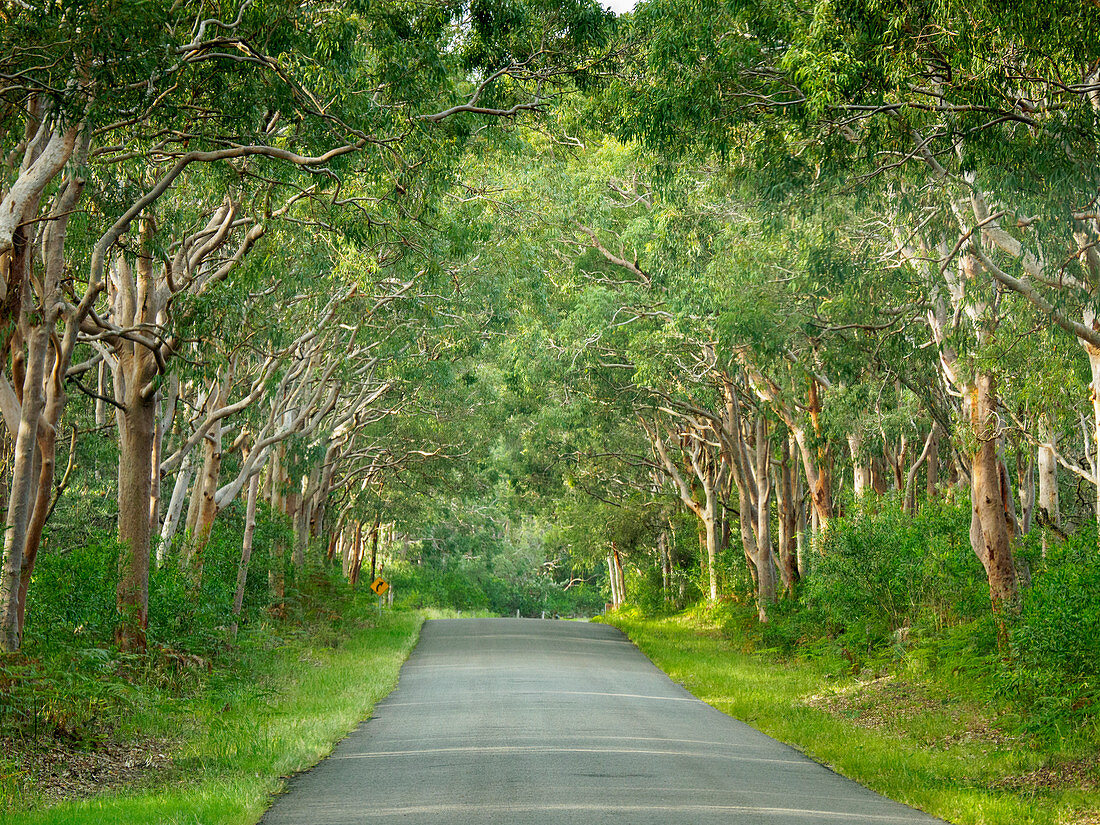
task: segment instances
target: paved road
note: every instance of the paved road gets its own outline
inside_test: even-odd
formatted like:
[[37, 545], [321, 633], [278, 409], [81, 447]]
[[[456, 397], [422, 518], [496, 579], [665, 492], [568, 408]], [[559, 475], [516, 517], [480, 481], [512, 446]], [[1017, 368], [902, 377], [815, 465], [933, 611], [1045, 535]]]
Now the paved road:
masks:
[[697, 700], [658, 670], [616, 629], [597, 624], [512, 619], [430, 621], [402, 672], [398, 688], [375, 708], [375, 716], [343, 741], [328, 760], [293, 780], [262, 821], [263, 825], [350, 825], [354, 823], [415, 823], [419, 825], [598, 825], [621, 823], [632, 825], [805, 825], [827, 823], [895, 825], [940, 822], [875, 794]]

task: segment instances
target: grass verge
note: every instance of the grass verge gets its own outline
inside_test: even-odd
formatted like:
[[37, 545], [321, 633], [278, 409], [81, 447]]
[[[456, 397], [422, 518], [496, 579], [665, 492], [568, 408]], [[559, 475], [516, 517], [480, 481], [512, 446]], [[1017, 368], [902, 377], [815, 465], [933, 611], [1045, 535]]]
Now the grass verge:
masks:
[[119, 825], [161, 823], [176, 825], [250, 825], [258, 820], [273, 795], [281, 790], [284, 777], [312, 766], [361, 720], [368, 717], [375, 703], [393, 689], [400, 667], [417, 640], [423, 614], [403, 611], [376, 612], [366, 606], [356, 615], [342, 617], [340, 629], [314, 627], [287, 637], [267, 636], [231, 673], [211, 675], [201, 693], [170, 704], [152, 703], [128, 723], [134, 736], [172, 739], [170, 769], [146, 776], [139, 782], [85, 800], [64, 802], [42, 810], [9, 810], [0, 820], [11, 825], [75, 825], [110, 822]]
[[[1022, 735], [1007, 734], [990, 724], [980, 701], [958, 693], [957, 687], [900, 678], [890, 688], [891, 677], [863, 683], [850, 676], [838, 676], [814, 662], [784, 660], [766, 651], [746, 653], [699, 615], [647, 620], [631, 614], [614, 614], [604, 620], [622, 629], [657, 666], [703, 701], [808, 754], [812, 758], [882, 794], [959, 825], [1100, 825], [1100, 791], [1096, 784], [1097, 764], [1086, 752], [1096, 739], [1054, 743]], [[1051, 781], [1027, 781], [1042, 776]]]

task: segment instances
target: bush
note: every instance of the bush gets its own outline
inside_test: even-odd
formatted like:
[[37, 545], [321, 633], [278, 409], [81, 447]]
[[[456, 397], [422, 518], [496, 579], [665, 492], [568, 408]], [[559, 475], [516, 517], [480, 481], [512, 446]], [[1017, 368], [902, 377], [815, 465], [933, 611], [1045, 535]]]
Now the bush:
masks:
[[[197, 591], [190, 573], [181, 571], [175, 554], [149, 573], [149, 656], [123, 654], [114, 649], [113, 633], [117, 620], [115, 604], [119, 547], [113, 528], [85, 525], [80, 544], [61, 547], [52, 542], [43, 546], [29, 587], [23, 653], [0, 664], [0, 735], [34, 739], [54, 738], [91, 743], [106, 738], [145, 686], [184, 692], [206, 677], [206, 671], [227, 653], [243, 526], [240, 508], [233, 508], [220, 518], [204, 551], [202, 586]], [[258, 520], [242, 620], [259, 617], [270, 601], [267, 578], [272, 546], [289, 546], [289, 530], [284, 519], [272, 519], [264, 507]], [[322, 584], [310, 580], [306, 593], [316, 591]], [[207, 665], [196, 670], [184, 667], [181, 662]]]
[[833, 521], [825, 538], [824, 557], [815, 558], [804, 591], [805, 603], [820, 614], [830, 632], [845, 635], [854, 647], [869, 647], [889, 641], [894, 631], [917, 624], [925, 616], [931, 614], [940, 625], [976, 618], [988, 609], [988, 591], [983, 568], [969, 547], [969, 507], [967, 503], [931, 502], [915, 518], [904, 513], [898, 502], [883, 498], [874, 502], [877, 507], [858, 510], [854, 515]]
[[1050, 548], [1045, 559], [1041, 559], [1033, 570], [1032, 587], [1023, 593], [1020, 615], [1013, 625], [1010, 635], [1012, 654], [1011, 667], [1005, 677], [1005, 684], [1031, 718], [1032, 725], [1047, 726], [1062, 718], [1082, 718], [1100, 711], [1100, 554], [1095, 527], [1089, 527], [1070, 537], [1068, 541]]
[[110, 638], [116, 620], [115, 607], [119, 545], [112, 532], [102, 531], [90, 536], [86, 544], [69, 547], [46, 546], [40, 552], [28, 590], [24, 636], [27, 641], [47, 647], [63, 639], [67, 643], [75, 637], [87, 640], [86, 644], [91, 645]]
[[504, 616], [519, 614], [528, 617], [538, 617], [544, 614], [564, 616], [594, 615], [601, 612], [604, 602], [599, 590], [584, 584], [567, 589], [549, 576], [529, 573], [507, 578], [493, 574], [485, 566], [473, 561], [461, 560], [450, 564], [445, 571], [432, 564], [417, 565], [406, 562], [391, 563], [384, 573], [394, 589], [396, 603], [404, 607], [467, 610], [481, 610]]

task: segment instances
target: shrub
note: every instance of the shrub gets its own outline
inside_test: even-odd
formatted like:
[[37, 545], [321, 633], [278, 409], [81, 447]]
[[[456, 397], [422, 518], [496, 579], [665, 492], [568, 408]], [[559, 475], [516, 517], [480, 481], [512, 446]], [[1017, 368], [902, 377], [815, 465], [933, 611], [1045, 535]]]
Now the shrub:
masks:
[[432, 564], [415, 565], [405, 562], [395, 562], [386, 567], [385, 575], [394, 588], [396, 603], [402, 606], [416, 608], [430, 607], [460, 610], [484, 610], [501, 615], [515, 615], [517, 610], [521, 616], [538, 617], [544, 614], [566, 616], [593, 615], [603, 610], [603, 598], [597, 589], [585, 584], [566, 588], [549, 576], [529, 573], [510, 578], [495, 575], [478, 563], [454, 562], [445, 571]]
[[815, 559], [803, 593], [806, 604], [821, 614], [829, 632], [845, 634], [855, 647], [872, 646], [887, 641], [895, 630], [916, 624], [924, 614], [932, 613], [940, 624], [976, 618], [988, 609], [988, 592], [983, 569], [969, 547], [969, 506], [965, 503], [930, 502], [914, 518], [906, 514], [895, 500], [875, 500], [875, 508], [858, 509], [855, 514], [832, 522], [825, 538], [824, 557]]
[[1034, 725], [1046, 726], [1061, 718], [1082, 718], [1100, 711], [1100, 554], [1095, 527], [1088, 527], [1070, 537], [1068, 541], [1051, 547], [1044, 559], [1039, 560], [1032, 572], [1032, 586], [1023, 593], [1020, 614], [1010, 632], [1012, 655], [1011, 666], [1005, 676], [1005, 685], [1016, 697]]

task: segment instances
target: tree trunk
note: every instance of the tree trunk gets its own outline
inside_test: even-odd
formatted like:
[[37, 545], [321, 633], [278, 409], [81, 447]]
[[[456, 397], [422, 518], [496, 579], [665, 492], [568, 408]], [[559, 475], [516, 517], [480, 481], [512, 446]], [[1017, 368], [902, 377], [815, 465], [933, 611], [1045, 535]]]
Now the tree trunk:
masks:
[[695, 476], [704, 490], [705, 504], [701, 505], [696, 501], [690, 488], [669, 456], [662, 437], [655, 431], [649, 432], [652, 442], [664, 467], [676, 486], [683, 504], [691, 510], [699, 520], [701, 532], [701, 544], [705, 549], [705, 559], [708, 569], [710, 600], [716, 602], [718, 592], [716, 563], [719, 541], [717, 506], [717, 472], [700, 449], [697, 454], [691, 454], [690, 459]]
[[19, 584], [18, 618], [19, 638], [22, 639], [27, 597], [46, 522], [50, 514], [56, 464], [56, 448], [57, 430], [67, 400], [63, 371], [65, 361], [55, 349], [49, 366], [50, 378], [47, 387], [46, 401], [38, 429], [38, 450], [37, 454], [38, 478], [36, 496], [27, 531]]
[[1011, 501], [1011, 491], [1005, 489], [1006, 478], [1002, 474], [998, 448], [999, 443], [995, 376], [983, 370], [976, 377], [971, 397], [972, 432], [976, 442], [971, 464], [973, 518], [971, 529], [972, 548], [985, 567], [995, 619], [998, 624], [1001, 643], [1007, 644], [1007, 614], [1015, 609], [1017, 601], [1017, 581], [1011, 546], [1011, 538], [1007, 508]]
[[143, 398], [141, 392], [142, 381], [130, 380], [125, 411], [118, 411], [116, 416], [119, 430], [118, 517], [118, 535], [121, 547], [116, 601], [119, 623], [115, 631], [115, 641], [125, 651], [144, 651], [146, 644], [146, 632], [148, 624], [148, 587], [150, 556], [150, 533], [149, 506], [152, 476], [150, 470], [155, 434], [155, 400]]
[[[810, 492], [810, 498], [814, 516], [812, 528], [815, 540], [826, 529], [832, 517], [832, 497], [830, 480], [823, 450], [817, 450], [817, 456], [808, 442], [808, 437], [803, 429], [794, 429], [794, 437], [800, 453]], [[821, 547], [817, 546], [818, 551], [821, 552]]]
[[670, 582], [669, 572], [669, 567], [667, 563], [668, 551], [668, 536], [666, 531], [662, 530], [658, 535], [657, 544], [658, 559], [660, 568], [662, 600], [667, 601], [669, 596]]
[[613, 554], [610, 550], [607, 555], [607, 560], [608, 578], [611, 600], [611, 605], [612, 609], [617, 609], [620, 603], [618, 591], [618, 582], [615, 569]]
[[713, 485], [706, 485], [705, 494], [707, 503], [705, 513], [702, 519], [705, 534], [706, 560], [708, 571], [710, 602], [716, 602], [718, 597], [717, 566], [717, 558], [719, 541], [718, 520], [716, 516], [716, 495]]
[[330, 535], [326, 550], [325, 560], [327, 565], [331, 566], [335, 559], [336, 549], [338, 541], [338, 532], [335, 531]]
[[350, 581], [350, 576], [351, 560], [349, 548], [350, 544], [350, 524], [343, 523], [340, 528], [339, 535], [337, 542], [337, 553], [341, 562], [341, 568], [344, 578]]
[[256, 515], [259, 480], [258, 475], [252, 475], [249, 481], [245, 519], [245, 526], [238, 569], [233, 607], [233, 614], [234, 618], [231, 628], [231, 634], [236, 637], [239, 619], [242, 610], [254, 535], [256, 526]]
[[1047, 553], [1050, 526], [1056, 530], [1061, 530], [1061, 521], [1057, 469], [1057, 435], [1050, 423], [1049, 419], [1045, 416], [1040, 419], [1039, 425], [1041, 445], [1038, 449], [1038, 504], [1040, 525], [1044, 528], [1043, 539], [1043, 555]]
[[877, 495], [881, 496], [885, 495], [888, 489], [884, 470], [882, 465], [884, 460], [881, 456], [875, 455], [871, 461], [871, 485], [873, 490]]
[[292, 515], [292, 525], [294, 537], [294, 542], [292, 554], [292, 562], [295, 568], [300, 570], [304, 567], [306, 552], [309, 540], [309, 498], [305, 491], [308, 483], [307, 477], [303, 476], [296, 488], [293, 504]]
[[162, 527], [157, 552], [157, 563], [158, 567], [163, 563], [170, 549], [180, 521], [191, 480], [193, 465], [193, 451], [185, 457], [176, 477], [172, 494]]
[[107, 389], [106, 382], [107, 366], [104, 361], [100, 361], [97, 372], [97, 397], [95, 400], [94, 413], [94, 417], [96, 428], [101, 430], [106, 427], [107, 423], [106, 396]]
[[1019, 449], [1016, 457], [1018, 490], [1020, 506], [1019, 528], [1021, 535], [1026, 535], [1031, 532], [1036, 493], [1035, 486], [1035, 465], [1034, 456], [1025, 450]]
[[618, 587], [618, 603], [623, 605], [626, 601], [626, 577], [623, 573], [623, 558], [619, 553], [618, 548], [612, 543], [612, 560], [615, 570], [615, 581]]
[[352, 563], [349, 575], [349, 583], [353, 588], [357, 586], [359, 580], [363, 556], [362, 529], [362, 522], [356, 521], [355, 528], [354, 538], [352, 546]]
[[1095, 503], [1094, 518], [1100, 519], [1100, 349], [1086, 344], [1091, 373], [1091, 399], [1093, 410], [1093, 439], [1097, 457], [1095, 464]]
[[852, 459], [853, 469], [853, 493], [856, 501], [861, 501], [870, 487], [871, 479], [871, 473], [869, 463], [863, 452], [863, 441], [862, 436], [857, 430], [848, 435], [848, 441]]
[[[203, 468], [196, 482], [194, 495], [198, 496], [194, 525], [185, 550], [185, 560], [195, 583], [201, 583], [203, 572], [204, 551], [209, 540], [218, 509], [216, 498], [223, 455], [223, 422], [220, 418], [212, 426], [203, 440]], [[208, 412], [212, 413], [228, 404], [228, 398], [232, 380], [233, 364], [219, 370], [218, 386], [207, 395]]]
[[[155, 413], [155, 426], [153, 450], [150, 467], [151, 479], [151, 487], [149, 505], [150, 536], [156, 535], [160, 526], [161, 506], [161, 474], [160, 470], [163, 440], [162, 407], [161, 395], [158, 391]], [[156, 555], [158, 565], [163, 554], [158, 546]]]
[[771, 478], [770, 467], [770, 446], [766, 421], [762, 415], [756, 419], [756, 465], [755, 469], [756, 489], [756, 514], [757, 518], [756, 537], [756, 553], [753, 560], [756, 572], [758, 617], [761, 622], [768, 622], [767, 610], [776, 600], [776, 572], [770, 525]]
[[198, 468], [192, 481], [188, 498], [188, 505], [185, 523], [185, 537], [180, 560], [181, 568], [186, 569], [190, 562], [193, 545], [193, 540], [197, 529], [199, 513], [201, 508], [204, 480], [205, 455], [204, 457], [203, 466]]
[[784, 438], [781, 447], [781, 461], [776, 469], [777, 511], [777, 520], [779, 535], [779, 568], [780, 580], [783, 592], [788, 598], [794, 598], [799, 575], [797, 549], [798, 515], [799, 503], [795, 498], [795, 480], [789, 441]]
[[22, 572], [29, 524], [40, 478], [37, 463], [38, 431], [45, 402], [43, 395], [43, 382], [49, 330], [37, 327], [32, 329], [28, 341], [28, 354], [26, 372], [23, 383], [22, 409], [16, 436], [4, 542], [4, 562], [0, 577], [0, 649], [4, 652], [17, 652], [21, 645], [19, 622], [19, 602]]
[[905, 478], [903, 505], [905, 512], [911, 515], [916, 514], [917, 504], [917, 477], [921, 466], [927, 459], [935, 439], [935, 426], [933, 426], [925, 440], [921, 453], [909, 468]]
[[926, 499], [929, 501], [933, 500], [938, 495], [939, 471], [939, 447], [940, 435], [938, 425], [932, 425], [935, 432], [931, 443], [927, 461], [926, 482]]
[[371, 579], [372, 583], [376, 579], [378, 574], [377, 561], [381, 529], [380, 514], [378, 514], [375, 519], [371, 534]]

